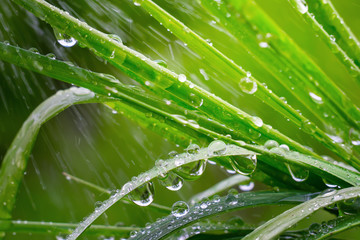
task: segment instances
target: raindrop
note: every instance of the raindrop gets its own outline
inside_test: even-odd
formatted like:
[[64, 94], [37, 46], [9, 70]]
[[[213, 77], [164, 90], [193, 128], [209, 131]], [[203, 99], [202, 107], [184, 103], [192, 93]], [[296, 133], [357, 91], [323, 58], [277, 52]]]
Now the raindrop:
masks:
[[265, 142], [264, 147], [270, 150], [271, 149], [279, 146], [279, 143], [277, 141], [273, 140], [269, 140]]
[[178, 76], [178, 80], [181, 82], [185, 82], [187, 78], [186, 79], [186, 75], [182, 74], [179, 74]]
[[225, 200], [225, 203], [230, 205], [234, 205], [238, 203], [238, 201], [236, 197], [232, 194], [231, 194], [227, 195], [227, 196]]
[[307, 179], [309, 175], [309, 171], [310, 170], [306, 169], [296, 166], [291, 166], [288, 164], [286, 164], [286, 165], [288, 169], [290, 174], [294, 181], [298, 182], [302, 182], [306, 180], [308, 180]]
[[196, 108], [201, 107], [203, 104], [203, 99], [197, 95], [193, 93], [190, 93], [189, 99], [192, 106], [194, 106]]
[[245, 77], [240, 80], [239, 85], [241, 89], [244, 93], [251, 94], [255, 93], [257, 90], [257, 83], [250, 79], [251, 78]]
[[209, 79], [209, 78], [205, 70], [201, 68], [202, 69], [199, 69], [200, 72], [206, 81], [210, 80]]
[[183, 179], [174, 173], [175, 172], [170, 171], [164, 176], [159, 176], [158, 179], [160, 183], [168, 189], [172, 191], [177, 191], [181, 189], [183, 185]]
[[177, 201], [179, 202], [174, 203], [172, 207], [172, 215], [178, 218], [181, 217], [185, 216], [189, 211], [189, 206], [186, 202], [182, 201]]
[[81, 96], [90, 94], [92, 92], [88, 89], [84, 88], [80, 87], [81, 88], [75, 87], [71, 87], [70, 90], [76, 95]]
[[270, 45], [266, 42], [260, 42], [259, 45], [261, 48], [268, 48], [269, 46]]
[[337, 188], [338, 186], [339, 185], [335, 184], [328, 180], [324, 178], [322, 179], [325, 185], [330, 188]]
[[288, 146], [286, 144], [282, 144], [278, 147], [284, 149], [285, 151], [289, 151], [290, 150]]
[[319, 231], [321, 226], [319, 226], [321, 225], [317, 223], [313, 223], [309, 228], [309, 231], [310, 235], [316, 235]]
[[140, 206], [146, 206], [150, 205], [153, 201], [154, 191], [154, 187], [152, 182], [148, 182], [140, 186], [134, 190], [129, 194], [129, 198], [136, 204]]
[[113, 40], [118, 43], [122, 43], [122, 40], [118, 35], [114, 34], [108, 34], [108, 37], [112, 39]]
[[239, 185], [239, 189], [242, 191], [249, 191], [253, 190], [254, 186], [255, 186], [254, 182], [251, 182], [247, 185]]
[[223, 141], [219, 140], [214, 140], [216, 141], [211, 142], [208, 147], [208, 155], [212, 156], [215, 155], [221, 155], [225, 154], [227, 147], [225, 143]]
[[51, 53], [49, 53], [45, 55], [47, 57], [51, 59], [56, 59], [56, 58], [55, 54]]
[[309, 92], [309, 94], [313, 101], [318, 104], [323, 104], [323, 101], [321, 97], [315, 94], [316, 93]]
[[308, 7], [305, 0], [296, 0], [297, 8], [301, 14], [305, 14], [308, 10]]
[[359, 146], [360, 144], [360, 133], [356, 130], [352, 128], [351, 128], [349, 132], [349, 137], [352, 145], [357, 146]]
[[167, 68], [167, 63], [163, 60], [154, 60], [154, 62], [161, 66], [165, 68]]
[[39, 52], [37, 48], [29, 48], [28, 50], [34, 53], [39, 54]]
[[137, 6], [141, 6], [141, 5], [144, 0], [134, 0], [134, 5]]
[[257, 165], [257, 158], [256, 154], [250, 154], [252, 155], [238, 156], [232, 156], [230, 160], [230, 163], [236, 172], [242, 175], [248, 175], [252, 174], [255, 170]]
[[331, 41], [334, 42], [336, 41], [336, 39], [334, 35], [331, 35], [329, 36]]
[[197, 154], [199, 152], [200, 148], [197, 144], [191, 144], [184, 150], [189, 154]]
[[262, 127], [263, 125], [263, 120], [260, 118], [256, 116], [253, 116], [252, 119], [253, 124], [254, 123], [256, 127]]
[[73, 47], [77, 42], [77, 40], [72, 37], [67, 35], [67, 34], [62, 33], [55, 28], [53, 30], [58, 43], [64, 47]]
[[180, 176], [184, 179], [190, 181], [197, 180], [203, 173], [205, 169], [206, 165], [206, 160], [200, 160], [198, 161], [189, 163], [177, 168], [174, 170], [176, 174]]

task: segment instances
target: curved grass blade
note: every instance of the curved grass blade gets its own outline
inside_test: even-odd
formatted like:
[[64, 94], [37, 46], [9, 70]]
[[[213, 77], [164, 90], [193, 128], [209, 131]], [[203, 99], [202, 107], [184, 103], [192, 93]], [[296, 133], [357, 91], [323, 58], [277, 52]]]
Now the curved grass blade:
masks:
[[[32, 0], [12, 0], [49, 23], [56, 28], [64, 30], [66, 34], [75, 38], [80, 42], [117, 67], [136, 80], [145, 85], [145, 80], [151, 82], [150, 89], [154, 86], [161, 88], [170, 93], [174, 96], [175, 102], [179, 99], [185, 100], [199, 110], [223, 123], [229, 127], [235, 129], [243, 133], [243, 137], [248, 135], [249, 128], [262, 134], [260, 139], [252, 139], [260, 144], [264, 143], [266, 138], [271, 139], [277, 139], [281, 142], [285, 143], [298, 151], [312, 155], [317, 155], [300, 144], [275, 130], [263, 123], [261, 127], [255, 122], [253, 117], [190, 82], [180, 75], [174, 73], [147, 58], [143, 55], [126, 47], [121, 43], [115, 41], [107, 35], [96, 30], [90, 27], [85, 23], [74, 18], [57, 8], [41, 0], [36, 1]], [[318, 129], [315, 125], [311, 125], [305, 122], [303, 127], [313, 133], [313, 129]], [[290, 118], [300, 122], [298, 112], [294, 110], [294, 115]], [[189, 96], [196, 96], [197, 100], [195, 105], [189, 98]], [[341, 156], [345, 158], [351, 158], [347, 152], [342, 152]], [[267, 99], [267, 101], [280, 101], [283, 103], [281, 99]], [[161, 94], [162, 90], [156, 93]]]
[[[74, 240], [104, 212], [119, 200], [123, 199], [126, 195], [147, 182], [176, 168], [189, 163], [201, 160], [209, 159], [214, 157], [233, 156], [248, 156], [256, 153], [234, 145], [227, 145], [224, 151], [218, 152], [215, 156], [211, 149], [207, 148], [201, 148], [198, 152], [193, 154], [185, 153], [177, 155], [176, 157], [165, 161], [144, 173], [140, 174], [137, 178], [127, 183], [100, 206], [88, 217], [84, 221], [80, 223], [78, 227], [68, 238], [68, 240]], [[359, 183], [359, 175], [356, 173], [338, 166], [312, 158], [303, 158], [301, 164], [308, 165], [317, 170], [320, 174], [331, 175], [351, 184], [355, 185]], [[271, 156], [275, 156], [284, 159], [284, 157], [273, 152], [267, 152], [266, 148], [258, 146], [249, 146], [245, 144], [243, 146], [255, 149]], [[301, 155], [293, 155], [289, 160], [294, 164], [298, 164]]]
[[[89, 88], [94, 92], [103, 95], [109, 95], [122, 101], [113, 102], [106, 104], [118, 112], [123, 113], [128, 117], [141, 125], [155, 131], [163, 136], [167, 136], [173, 139], [175, 143], [179, 144], [183, 143], [184, 148], [191, 140], [201, 143], [201, 145], [207, 144], [217, 137], [228, 139], [225, 135], [231, 132], [237, 139], [242, 139], [242, 133], [236, 130], [232, 131], [226, 126], [215, 121], [211, 121], [205, 116], [200, 115], [195, 112], [182, 108], [175, 104], [167, 105], [161, 100], [155, 98], [145, 92], [131, 86], [124, 85], [112, 76], [94, 72], [81, 68], [56, 60], [19, 48], [8, 45], [0, 42], [0, 58], [17, 65], [42, 74], [70, 83]], [[258, 180], [271, 185], [282, 186], [282, 183], [257, 171], [253, 177]], [[222, 161], [220, 164], [228, 168], [232, 169], [228, 161]], [[186, 111], [188, 119], [180, 115]], [[273, 169], [272, 171], [275, 178], [279, 176]], [[269, 172], [273, 168], [269, 166], [265, 169]], [[209, 129], [202, 127], [207, 126]], [[221, 132], [223, 135], [216, 133]]]
[[360, 187], [353, 187], [340, 190], [332, 190], [325, 193], [315, 198], [305, 202], [285, 212], [270, 220], [256, 229], [245, 237], [244, 240], [257, 239], [273, 239], [284, 231], [292, 226], [298, 222], [321, 208], [325, 207], [337, 202], [358, 197], [360, 196]]
[[230, 4], [241, 14], [246, 18], [248, 22], [258, 29], [261, 34], [265, 35], [268, 33], [278, 37], [267, 39], [268, 44], [273, 48], [281, 55], [283, 55], [297, 67], [301, 71], [305, 71], [304, 73], [308, 80], [313, 85], [313, 89], [317, 89], [330, 100], [332, 105], [337, 109], [348, 123], [358, 129], [359, 129], [359, 124], [355, 119], [359, 119], [360, 113], [358, 108], [346, 95], [316, 64], [302, 49], [298, 47], [288, 35], [262, 11], [255, 1], [249, 1], [225, 0], [226, 4]]
[[[288, 0], [291, 5], [295, 8], [302, 17], [313, 29], [319, 36], [327, 46], [331, 49], [333, 54], [337, 57], [339, 61], [345, 65], [349, 73], [356, 79], [358, 84], [360, 84], [360, 70], [359, 66], [360, 54], [360, 45], [357, 39], [354, 35], [350, 35], [351, 33], [350, 29], [346, 26], [341, 18], [337, 19], [334, 15], [328, 15], [331, 14], [336, 14], [339, 18], [339, 16], [333, 7], [330, 1], [325, 1], [321, 0], [312, 2], [320, 4], [319, 8], [322, 8], [320, 16], [323, 18], [322, 19], [331, 17], [334, 20], [325, 19], [325, 24], [321, 25], [316, 19], [318, 17], [315, 13], [315, 16], [308, 12], [308, 5], [305, 5], [304, 1], [298, 0]], [[338, 43], [335, 36], [331, 35], [326, 31], [327, 27], [337, 30], [343, 30], [335, 33], [341, 33], [341, 37], [348, 37], [343, 40], [341, 47]], [[345, 46], [346, 52], [341, 48]], [[312, 1], [308, 1], [309, 3]]]
[[331, 1], [331, 0], [317, 0], [313, 1], [307, 1], [308, 6], [310, 12], [314, 14], [317, 20], [324, 28], [328, 32], [330, 36], [334, 36], [335, 40], [351, 59], [353, 59], [356, 65], [360, 67], [360, 45], [359, 41], [356, 36], [351, 30], [337, 11]]
[[269, 192], [248, 192], [246, 193], [241, 193], [236, 195], [230, 194], [226, 196], [194, 205], [189, 209], [188, 213], [182, 216], [178, 216], [170, 215], [157, 221], [149, 226], [146, 231], [140, 231], [134, 236], [130, 238], [138, 240], [147, 239], [150, 235], [152, 240], [162, 239], [175, 231], [177, 231], [200, 220], [227, 212], [252, 207], [269, 205], [282, 203], [295, 204], [312, 197], [311, 195], [306, 195], [302, 192], [281, 192], [277, 193]]
[[194, 204], [201, 201], [202, 200], [213, 196], [224, 191], [229, 188], [233, 186], [242, 184], [247, 183], [251, 180], [249, 179], [251, 178], [238, 174], [231, 176], [221, 181], [209, 188], [204, 191], [197, 194], [192, 197], [189, 202], [192, 204]]
[[[38, 234], [39, 233], [55, 235], [62, 235], [69, 234], [72, 230], [76, 228], [76, 224], [67, 223], [47, 222], [26, 221], [16, 220], [0, 220], [0, 231], [16, 233], [28, 233], [26, 234], [34, 233]], [[137, 227], [116, 226], [100, 225], [92, 225], [86, 233], [86, 235], [99, 236], [116, 236], [123, 237], [128, 236], [131, 231], [135, 231], [141, 229]]]
[[15, 202], [16, 196], [20, 183], [22, 180], [29, 156], [39, 130], [42, 125], [50, 119], [65, 109], [75, 104], [109, 101], [109, 98], [101, 97], [96, 95], [88, 89], [72, 87], [69, 90], [59, 91], [54, 95], [39, 105], [31, 114], [23, 124], [12, 143], [3, 160], [0, 172], [0, 203], [0, 218], [5, 219], [10, 219], [12, 210]]
[[[262, 67], [268, 70], [277, 81], [276, 84], [282, 84], [288, 91], [288, 93], [293, 95], [319, 120], [325, 125], [328, 125], [337, 130], [336, 135], [342, 136], [344, 131], [345, 125], [348, 131], [351, 127], [343, 118], [341, 113], [330, 104], [331, 101], [326, 98], [329, 97], [319, 92], [307, 78], [305, 74], [297, 69], [293, 64], [271, 47], [261, 47], [261, 44], [267, 44], [266, 39], [259, 40], [259, 34], [263, 34], [262, 32], [258, 33], [257, 28], [253, 28], [251, 22], [247, 22], [246, 18], [236, 13], [238, 12], [226, 4], [218, 4], [217, 2], [209, 0], [199, 0], [204, 8], [210, 12], [214, 16], [218, 19], [219, 23], [238, 39], [240, 45], [253, 54], [253, 56]], [[272, 22], [269, 18], [265, 23], [269, 24]], [[317, 101], [314, 100], [313, 96], [318, 96]], [[291, 76], [292, 81], [288, 81]]]
[[309, 240], [313, 240], [328, 239], [329, 237], [347, 230], [360, 225], [360, 216], [358, 213], [357, 215], [341, 217], [336, 218], [328, 221], [321, 224], [315, 224], [311, 226], [310, 227], [306, 236], [305, 237]]
[[[81, 184], [105, 194], [109, 196], [111, 195], [111, 191], [95, 184], [91, 183], [87, 181], [71, 175], [67, 173], [63, 172], [63, 174], [68, 180], [72, 180], [80, 184]], [[158, 212], [167, 214], [171, 212], [171, 208], [158, 204], [157, 204], [153, 202], [147, 207], [150, 209]], [[126, 198], [124, 199], [123, 199], [120, 201], [126, 204], [132, 204], [134, 203], [130, 200]]]
[[[349, 153], [349, 149], [337, 143], [313, 123], [294, 109], [262, 84], [252, 76], [247, 76], [246, 71], [236, 64], [230, 59], [224, 55], [218, 50], [182, 23], [177, 19], [172, 16], [163, 9], [150, 0], [141, 0], [141, 6], [147, 11], [165, 27], [169, 30], [196, 52], [207, 58], [207, 63], [216, 69], [220, 68], [228, 74], [232, 80], [238, 80], [246, 78], [253, 83], [257, 90], [251, 93], [255, 96], [287, 118], [291, 120], [295, 124], [302, 130], [307, 133], [312, 135], [316, 139], [321, 142], [332, 151], [349, 163], [353, 161], [357, 162], [358, 160], [353, 155]], [[349, 107], [342, 109], [346, 111], [350, 109], [353, 113], [352, 117], [355, 119], [360, 118], [360, 111], [343, 93], [338, 91], [342, 99]], [[204, 98], [204, 102], [209, 101]], [[352, 157], [352, 161], [347, 160]], [[337, 90], [339, 89], [334, 85]], [[354, 125], [357, 126], [358, 122]]]

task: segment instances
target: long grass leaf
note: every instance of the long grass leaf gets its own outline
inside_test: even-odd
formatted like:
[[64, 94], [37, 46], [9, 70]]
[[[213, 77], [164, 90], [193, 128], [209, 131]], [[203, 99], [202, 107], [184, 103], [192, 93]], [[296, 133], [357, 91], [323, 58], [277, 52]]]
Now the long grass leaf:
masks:
[[[256, 85], [257, 90], [251, 93], [255, 96], [293, 122], [302, 130], [307, 133], [312, 135], [316, 139], [324, 144], [328, 148], [346, 161], [349, 161], [344, 156], [351, 158], [353, 158], [346, 147], [338, 144], [308, 119], [298, 112], [253, 77], [247, 75], [246, 71], [236, 64], [230, 59], [224, 55], [217, 49], [190, 29], [177, 19], [172, 16], [163, 9], [150, 0], [144, 0], [140, 2], [142, 7], [146, 10], [166, 28], [168, 29], [195, 51], [205, 57], [210, 65], [215, 68], [221, 68], [229, 75], [231, 80], [239, 81], [242, 79], [247, 79]], [[353, 105], [351, 101], [347, 101], [347, 103], [352, 109], [355, 115], [353, 117], [358, 116], [360, 119], [360, 110]], [[346, 95], [342, 94], [342, 99], [348, 100]], [[358, 161], [354, 157], [353, 161]], [[205, 98], [204, 101], [208, 101]]]
[[95, 102], [103, 102], [105, 99], [95, 95], [94, 93], [89, 90], [73, 87], [68, 90], [60, 91], [42, 103], [36, 108], [22, 125], [6, 154], [3, 160], [0, 171], [0, 203], [0, 217], [3, 219], [7, 219], [11, 218], [11, 213], [16, 199], [16, 195], [27, 165], [27, 161], [39, 130], [42, 125], [50, 119], [65, 109], [75, 104]]
[[285, 212], [270, 220], [256, 229], [245, 237], [244, 240], [261, 239], [272, 239], [301, 220], [313, 213], [313, 212], [337, 202], [358, 197], [360, 196], [360, 187], [353, 187], [340, 190], [333, 190], [325, 193], [315, 198], [305, 202]]

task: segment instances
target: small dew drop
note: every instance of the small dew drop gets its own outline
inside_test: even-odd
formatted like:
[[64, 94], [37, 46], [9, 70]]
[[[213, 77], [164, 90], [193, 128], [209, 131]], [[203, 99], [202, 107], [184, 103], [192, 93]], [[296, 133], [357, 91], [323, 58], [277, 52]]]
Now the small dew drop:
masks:
[[172, 215], [178, 218], [185, 216], [189, 211], [189, 206], [186, 202], [182, 201], [177, 201], [179, 202], [174, 203], [172, 207]]
[[331, 41], [334, 42], [336, 41], [336, 39], [334, 35], [331, 35], [329, 36]]
[[186, 75], [182, 74], [179, 74], [178, 76], [178, 80], [181, 82], [185, 82], [187, 78], [186, 79]]
[[243, 78], [242, 78], [239, 83], [240, 88], [244, 93], [251, 94], [255, 93], [257, 90], [257, 83], [249, 78], [247, 77]]
[[208, 147], [208, 155], [212, 156], [215, 155], [221, 155], [225, 154], [227, 147], [227, 146], [223, 141], [219, 140], [214, 140], [216, 141], [211, 142]]
[[277, 141], [273, 140], [269, 140], [265, 142], [264, 147], [268, 149], [269, 150], [271, 149], [279, 146], [279, 143]]
[[316, 93], [309, 92], [309, 94], [313, 101], [318, 104], [323, 104], [323, 101], [321, 97], [315, 94]]
[[306, 14], [304, 13], [308, 12], [308, 7], [305, 0], [296, 0], [297, 8], [301, 14]]
[[154, 187], [152, 182], [148, 182], [140, 186], [129, 194], [129, 198], [136, 204], [140, 206], [146, 206], [150, 205], [153, 201], [154, 193]]
[[269, 44], [266, 42], [260, 42], [259, 45], [261, 48], [269, 48]]

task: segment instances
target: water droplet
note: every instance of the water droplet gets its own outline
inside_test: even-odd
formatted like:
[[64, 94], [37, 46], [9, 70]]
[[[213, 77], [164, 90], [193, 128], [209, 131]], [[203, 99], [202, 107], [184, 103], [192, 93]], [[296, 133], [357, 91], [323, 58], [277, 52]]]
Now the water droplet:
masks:
[[77, 40], [72, 37], [67, 35], [67, 34], [62, 33], [55, 28], [54, 29], [54, 34], [59, 44], [63, 46], [64, 47], [73, 47], [77, 42]]
[[203, 173], [205, 169], [206, 165], [206, 161], [204, 160], [200, 160], [198, 161], [189, 163], [175, 169], [175, 173], [182, 177], [184, 179], [190, 181], [197, 180]]
[[334, 42], [336, 41], [336, 39], [334, 35], [331, 35], [329, 36], [331, 41]]
[[269, 46], [270, 45], [266, 42], [263, 42], [263, 41], [259, 43], [259, 46], [262, 48], [268, 48]]
[[308, 10], [308, 7], [305, 0], [296, 0], [295, 3], [296, 1], [297, 8], [301, 14], [305, 14]]
[[141, 6], [141, 5], [144, 0], [134, 0], [134, 5], [137, 6]]
[[210, 80], [209, 79], [209, 78], [205, 70], [201, 68], [202, 69], [199, 69], [200, 72], [206, 81]]
[[309, 234], [312, 235], [316, 235], [319, 231], [321, 226], [319, 226], [321, 225], [317, 223], [313, 223], [309, 228]]
[[356, 130], [352, 128], [349, 131], [349, 137], [352, 145], [357, 146], [359, 146], [360, 144], [360, 132], [359, 132]]
[[221, 155], [225, 154], [227, 147], [227, 146], [223, 141], [219, 140], [214, 140], [216, 141], [211, 142], [208, 147], [208, 155], [212, 156], [215, 155]]
[[270, 150], [271, 149], [279, 146], [279, 143], [277, 141], [273, 140], [269, 140], [265, 142], [264, 147]]
[[114, 34], [108, 34], [108, 37], [112, 39], [113, 40], [118, 43], [122, 43], [122, 40], [118, 35]]
[[278, 147], [284, 149], [285, 151], [289, 151], [290, 150], [288, 146], [286, 144], [282, 144]]
[[152, 182], [148, 182], [140, 186], [134, 190], [129, 194], [129, 198], [136, 204], [140, 206], [146, 206], [150, 205], [153, 201], [154, 191], [154, 187]]
[[241, 191], [249, 191], [253, 190], [253, 189], [255, 185], [255, 184], [254, 182], [251, 182], [247, 185], [240, 185], [239, 188]]
[[70, 89], [74, 94], [79, 96], [86, 95], [90, 94], [92, 92], [88, 89], [84, 88], [80, 87], [81, 88], [75, 87], [71, 87]]
[[321, 97], [315, 94], [316, 93], [309, 92], [309, 94], [313, 101], [318, 104], [323, 104], [323, 101]]
[[197, 95], [193, 93], [190, 93], [189, 99], [192, 106], [194, 106], [196, 108], [201, 107], [203, 104], [203, 99]]
[[178, 76], [178, 80], [181, 82], [185, 82], [187, 78], [186, 79], [186, 75], [182, 74], [179, 74]]
[[225, 203], [230, 205], [234, 205], [238, 203], [238, 199], [232, 194], [229, 194], [225, 199]]
[[309, 170], [307, 169], [302, 168], [298, 166], [291, 166], [288, 164], [286, 164], [287, 167], [292, 178], [297, 182], [301, 182], [306, 181], [309, 175]]
[[254, 116], [252, 117], [252, 121], [256, 127], [262, 127], [263, 125], [263, 120], [261, 118]]
[[47, 57], [51, 59], [56, 59], [56, 58], [55, 54], [51, 53], [49, 53], [45, 55]]
[[28, 50], [34, 53], [39, 54], [39, 53], [38, 49], [34, 48], [29, 48]]
[[182, 201], [177, 201], [179, 202], [174, 203], [172, 207], [172, 215], [179, 218], [180, 217], [182, 217], [186, 215], [189, 211], [189, 206], [186, 202]]
[[189, 154], [197, 154], [199, 152], [200, 148], [197, 144], [191, 144], [184, 150]]
[[331, 182], [331, 181], [324, 178], [322, 179], [325, 185], [330, 188], [337, 188], [338, 186], [338, 185]]
[[249, 78], [247, 77], [240, 79], [239, 85], [241, 89], [244, 93], [251, 94], [255, 93], [257, 90], [257, 83]]
[[172, 191], [177, 191], [181, 189], [183, 185], [183, 179], [177, 175], [173, 172], [169, 172], [164, 176], [160, 176], [158, 179], [160, 183], [168, 189]]
[[161, 66], [165, 68], [167, 68], [167, 63], [163, 60], [154, 60], [154, 62]]
[[242, 175], [248, 175], [252, 174], [255, 170], [257, 165], [257, 156], [254, 154], [250, 154], [252, 155], [238, 156], [233, 156], [230, 158], [230, 162], [232, 166], [236, 172]]

